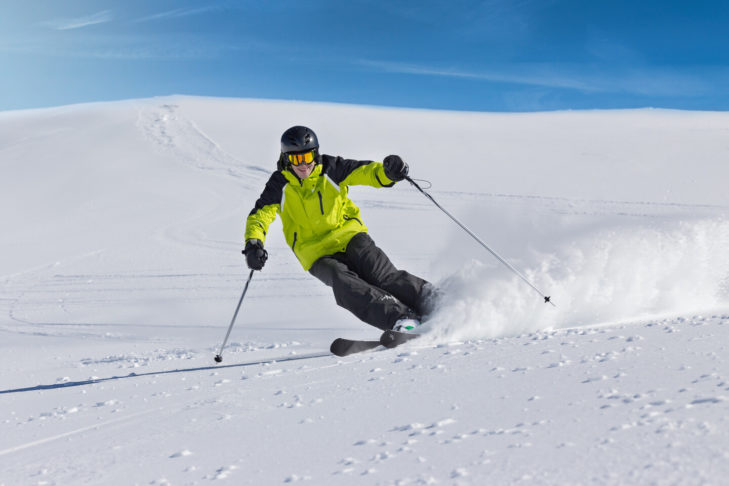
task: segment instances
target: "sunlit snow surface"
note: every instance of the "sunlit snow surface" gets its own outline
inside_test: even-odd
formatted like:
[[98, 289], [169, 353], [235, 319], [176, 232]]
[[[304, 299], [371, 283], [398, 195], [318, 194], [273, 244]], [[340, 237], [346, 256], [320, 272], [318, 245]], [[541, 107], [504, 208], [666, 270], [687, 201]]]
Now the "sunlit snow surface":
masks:
[[[652, 110], [501, 114], [443, 112], [268, 101], [173, 97], [0, 114], [0, 242], [0, 485], [33, 484], [276, 484], [299, 481], [314, 484], [721, 484], [729, 473], [729, 368], [726, 345], [729, 340], [729, 114]], [[392, 189], [350, 188], [373, 237], [398, 265], [437, 283], [444, 295], [423, 339], [401, 348], [338, 359], [326, 352], [334, 337], [376, 338], [377, 332], [336, 306], [329, 290], [301, 269], [274, 222], [266, 239], [270, 258], [263, 272], [255, 274], [220, 366], [213, 363], [248, 274], [241, 253], [244, 221], [276, 162], [279, 133], [297, 123], [316, 130], [325, 153], [375, 161], [397, 152], [411, 165], [411, 175], [445, 207], [552, 298], [555, 308], [511, 273], [406, 182]]]

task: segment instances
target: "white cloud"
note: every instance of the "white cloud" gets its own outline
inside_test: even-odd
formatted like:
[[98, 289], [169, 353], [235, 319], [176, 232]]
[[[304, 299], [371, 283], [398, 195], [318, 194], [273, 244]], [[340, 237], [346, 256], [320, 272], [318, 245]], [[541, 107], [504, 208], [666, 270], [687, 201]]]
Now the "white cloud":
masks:
[[500, 83], [511, 83], [547, 87], [575, 89], [587, 91], [603, 91], [597, 87], [578, 79], [555, 72], [544, 65], [513, 65], [508, 70], [480, 71], [471, 71], [459, 69], [431, 67], [404, 63], [362, 60], [357, 63], [367, 67], [388, 72], [408, 74], [464, 78]]
[[214, 5], [202, 7], [194, 7], [180, 8], [158, 13], [137, 19], [138, 22], [142, 22], [165, 19], [168, 18], [177, 18], [202, 14], [212, 11], [218, 10], [222, 7]]
[[70, 30], [77, 29], [108, 22], [112, 20], [112, 16], [111, 11], [106, 10], [86, 16], [72, 19], [60, 19], [44, 22], [43, 24], [56, 30]]
[[548, 88], [568, 89], [596, 93], [626, 93], [651, 96], [694, 96], [714, 92], [717, 83], [726, 82], [729, 73], [725, 71], [713, 71], [699, 68], [695, 69], [695, 73], [686, 73], [673, 69], [647, 66], [619, 67], [608, 69], [595, 64], [553, 63], [515, 63], [497, 66], [486, 70], [466, 70], [454, 68], [444, 68], [397, 62], [358, 60], [356, 64], [378, 71], [425, 76], [437, 76], [468, 79], [497, 83], [507, 83]]

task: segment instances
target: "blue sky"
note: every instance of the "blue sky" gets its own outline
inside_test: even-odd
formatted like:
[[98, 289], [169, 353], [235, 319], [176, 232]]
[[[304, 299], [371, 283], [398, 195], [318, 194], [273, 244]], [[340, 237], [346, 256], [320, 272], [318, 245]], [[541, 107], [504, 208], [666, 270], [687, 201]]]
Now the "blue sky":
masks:
[[483, 111], [539, 111], [543, 110], [653, 107], [708, 110], [729, 110], [729, 1], [607, 0], [366, 1], [352, 0], [250, 1], [86, 0], [21, 0], [0, 2], [0, 111], [174, 94], [320, 101], [391, 106]]

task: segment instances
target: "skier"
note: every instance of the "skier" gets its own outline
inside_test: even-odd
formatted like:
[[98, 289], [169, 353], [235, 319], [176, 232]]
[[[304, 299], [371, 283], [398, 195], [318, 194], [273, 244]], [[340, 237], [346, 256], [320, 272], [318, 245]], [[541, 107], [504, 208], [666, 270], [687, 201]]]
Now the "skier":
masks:
[[280, 215], [286, 241], [305, 270], [333, 289], [336, 302], [363, 321], [380, 329], [416, 333], [423, 319], [432, 311], [436, 290], [432, 284], [403, 270], [398, 270], [380, 248], [376, 246], [361, 218], [359, 209], [348, 197], [349, 185], [367, 185], [379, 188], [390, 187], [407, 176], [409, 167], [398, 155], [389, 155], [381, 162], [351, 160], [319, 153], [318, 138], [312, 130], [303, 126], [294, 126], [285, 131], [281, 138], [281, 152], [276, 171], [271, 176], [246, 221], [244, 253], [250, 270], [262, 270], [268, 256], [264, 244], [269, 225]]

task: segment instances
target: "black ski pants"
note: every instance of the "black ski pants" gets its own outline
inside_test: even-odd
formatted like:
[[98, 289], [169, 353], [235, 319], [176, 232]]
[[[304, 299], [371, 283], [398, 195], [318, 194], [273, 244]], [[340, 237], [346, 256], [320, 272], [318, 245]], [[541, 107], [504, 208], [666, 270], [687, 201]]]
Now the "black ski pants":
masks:
[[426, 281], [403, 270], [398, 270], [367, 233], [361, 233], [354, 236], [347, 246], [346, 251], [322, 257], [315, 262], [308, 272], [333, 289], [335, 299], [338, 305], [350, 311], [361, 320], [382, 330], [391, 329], [400, 318], [420, 318], [430, 311], [430, 296], [434, 287]]

